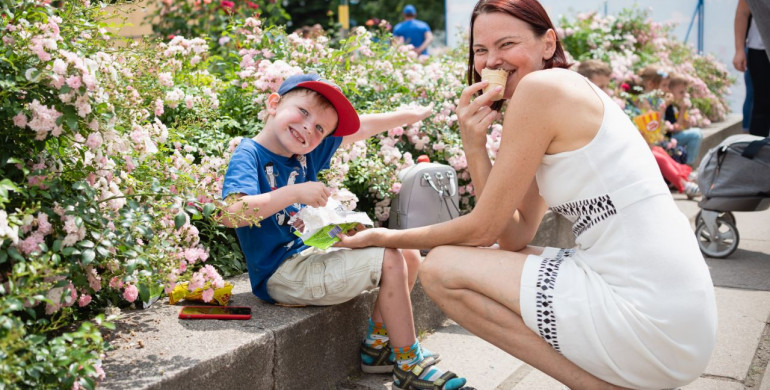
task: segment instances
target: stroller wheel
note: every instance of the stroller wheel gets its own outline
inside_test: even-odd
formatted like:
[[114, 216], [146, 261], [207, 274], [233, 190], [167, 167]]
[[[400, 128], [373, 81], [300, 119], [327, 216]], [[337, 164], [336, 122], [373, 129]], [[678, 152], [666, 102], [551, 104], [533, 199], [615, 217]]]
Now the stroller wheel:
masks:
[[[734, 225], [736, 225], [736, 221], [733, 213], [729, 211], [724, 211], [726, 212], [719, 212], [718, 216], [716, 217], [719, 219], [725, 219], [729, 221]], [[699, 210], [695, 218], [695, 224], [696, 226], [703, 222], [702, 216], [702, 212], [703, 211]]]
[[708, 227], [704, 221], [700, 221], [697, 226], [695, 232], [700, 249], [706, 256], [713, 258], [724, 258], [730, 255], [737, 249], [739, 241], [739, 234], [735, 224], [726, 218], [719, 217], [716, 221], [716, 225], [714, 231]]

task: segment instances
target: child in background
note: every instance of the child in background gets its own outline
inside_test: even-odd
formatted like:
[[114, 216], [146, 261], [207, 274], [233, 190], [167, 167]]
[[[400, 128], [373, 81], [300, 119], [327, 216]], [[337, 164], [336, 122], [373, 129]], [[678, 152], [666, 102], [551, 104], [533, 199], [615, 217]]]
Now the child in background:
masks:
[[665, 97], [666, 105], [664, 120], [669, 123], [668, 127], [670, 137], [687, 150], [687, 156], [686, 163], [692, 167], [698, 155], [703, 136], [700, 128], [690, 127], [688, 115], [688, 111], [691, 106], [687, 89], [689, 85], [689, 80], [682, 75], [673, 73], [669, 76], [668, 89]]
[[609, 84], [612, 71], [609, 65], [600, 60], [594, 59], [589, 59], [580, 63], [577, 69], [577, 72], [587, 78], [606, 93], [611, 96], [612, 96], [609, 89]]
[[663, 91], [667, 90], [668, 86], [669, 76], [668, 72], [658, 65], [649, 65], [639, 70], [638, 75], [641, 81], [641, 85], [645, 93], [649, 93], [657, 90], [662, 97]]
[[[701, 194], [698, 185], [691, 180], [692, 167], [677, 162], [660, 145], [650, 144], [651, 151], [665, 180], [679, 192], [686, 194], [689, 200]], [[605, 80], [601, 75], [606, 74], [608, 80], [612, 70], [606, 63], [596, 60], [587, 60], [578, 66], [578, 72], [598, 86]], [[641, 70], [639, 75], [645, 92], [651, 92], [662, 85], [667, 78], [667, 74], [655, 66], [650, 66]], [[641, 99], [641, 105], [645, 107], [627, 107], [625, 111], [633, 111], [641, 114], [643, 110], [650, 110], [657, 99], [653, 95], [652, 99]], [[633, 104], [629, 100], [628, 104]]]
[[367, 334], [361, 346], [362, 370], [368, 373], [407, 372], [419, 365], [421, 372], [417, 381], [423, 388], [453, 390], [464, 386], [465, 379], [436, 367], [438, 356], [420, 347], [415, 334], [412, 307], [409, 293], [416, 280], [421, 258], [418, 251], [387, 248], [338, 249], [319, 253], [292, 233], [291, 217], [298, 212], [296, 204], [318, 207], [325, 205], [331, 191], [316, 179], [318, 172], [329, 167], [331, 158], [339, 146], [362, 140], [394, 127], [426, 118], [431, 110], [427, 108], [359, 116], [338, 87], [314, 74], [302, 74], [289, 77], [266, 99], [267, 113], [263, 129], [254, 139], [243, 139], [231, 157], [223, 187], [223, 198], [229, 202], [221, 222], [226, 226], [235, 228], [246, 259], [253, 293], [262, 300], [287, 304], [312, 305], [335, 305], [352, 299], [362, 292], [381, 286], [371, 315]]

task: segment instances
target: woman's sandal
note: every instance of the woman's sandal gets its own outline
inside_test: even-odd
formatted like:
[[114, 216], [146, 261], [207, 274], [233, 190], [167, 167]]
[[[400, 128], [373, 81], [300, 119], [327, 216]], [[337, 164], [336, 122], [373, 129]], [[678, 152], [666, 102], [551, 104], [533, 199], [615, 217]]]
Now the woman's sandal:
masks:
[[[373, 374], [377, 374], [392, 373], [394, 368], [395, 363], [391, 359], [392, 355], [390, 341], [386, 342], [381, 348], [375, 348], [362, 343], [360, 349], [362, 357], [361, 369], [364, 373]], [[430, 357], [434, 359], [436, 364], [441, 359], [439, 354], [423, 349], [424, 358]], [[364, 360], [364, 354], [371, 359], [367, 359], [372, 362], [370, 363]]]
[[393, 388], [401, 390], [442, 390], [443, 386], [450, 380], [458, 376], [451, 371], [447, 371], [438, 378], [433, 381], [428, 381], [418, 378], [422, 373], [431, 366], [436, 364], [437, 360], [433, 357], [426, 357], [408, 371], [403, 370], [396, 366], [393, 371], [394, 379]]

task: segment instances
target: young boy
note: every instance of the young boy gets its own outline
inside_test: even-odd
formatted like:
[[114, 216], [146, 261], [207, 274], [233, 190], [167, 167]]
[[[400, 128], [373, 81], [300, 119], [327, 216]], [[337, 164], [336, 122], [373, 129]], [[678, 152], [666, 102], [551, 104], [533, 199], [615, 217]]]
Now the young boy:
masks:
[[[394, 386], [412, 389], [435, 388], [454, 390], [465, 385], [465, 379], [435, 367], [439, 357], [420, 347], [416, 339], [409, 292], [415, 283], [420, 262], [419, 251], [388, 248], [342, 249], [322, 253], [307, 246], [293, 233], [289, 221], [298, 210], [295, 204], [319, 207], [326, 204], [331, 191], [316, 180], [318, 171], [329, 167], [331, 157], [340, 145], [359, 141], [391, 128], [423, 119], [430, 114], [430, 108], [359, 116], [337, 86], [315, 74], [302, 74], [289, 77], [267, 99], [267, 117], [262, 131], [252, 139], [243, 139], [231, 158], [223, 187], [223, 198], [235, 199], [225, 211], [224, 226], [235, 227], [247, 263], [253, 294], [266, 301], [286, 304], [331, 305], [348, 301], [364, 291], [381, 286], [370, 320], [368, 332], [361, 346], [362, 370], [369, 373], [394, 373]], [[253, 220], [260, 220], [260, 227], [251, 225]]]
[[689, 85], [689, 80], [682, 75], [678, 74], [670, 74], [669, 79], [666, 100], [665, 120], [671, 124], [670, 133], [671, 138], [676, 139], [678, 144], [683, 146], [687, 152], [687, 157], [686, 164], [692, 166], [697, 158], [702, 140], [702, 131], [698, 128], [690, 127], [687, 112], [691, 106], [687, 89]]

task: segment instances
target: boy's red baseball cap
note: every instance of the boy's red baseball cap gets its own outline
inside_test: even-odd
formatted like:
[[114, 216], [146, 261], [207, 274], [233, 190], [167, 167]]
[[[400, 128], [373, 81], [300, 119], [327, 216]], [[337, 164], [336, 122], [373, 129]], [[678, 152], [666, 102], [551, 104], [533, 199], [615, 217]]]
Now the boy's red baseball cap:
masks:
[[336, 129], [331, 135], [341, 137], [356, 133], [360, 127], [360, 121], [357, 112], [338, 86], [330, 81], [323, 79], [317, 74], [310, 73], [308, 74], [300, 74], [291, 76], [284, 80], [277, 92], [281, 96], [296, 88], [306, 88], [314, 91], [320, 94], [327, 99], [331, 103], [338, 115], [338, 123]]

